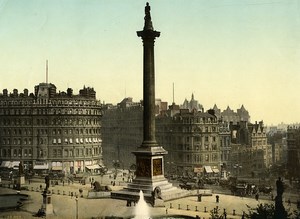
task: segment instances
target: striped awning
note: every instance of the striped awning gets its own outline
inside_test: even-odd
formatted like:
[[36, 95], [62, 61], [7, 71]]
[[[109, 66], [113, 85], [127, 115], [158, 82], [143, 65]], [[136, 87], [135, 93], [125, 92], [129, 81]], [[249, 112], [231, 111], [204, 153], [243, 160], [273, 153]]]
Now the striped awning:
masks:
[[101, 169], [100, 165], [96, 164], [92, 165], [90, 165], [84, 166], [88, 169]]
[[1, 166], [1, 167], [12, 168], [18, 169], [20, 161], [2, 161]]
[[219, 173], [220, 172], [218, 168], [212, 168], [212, 171], [215, 173]]
[[39, 165], [34, 165], [33, 169], [36, 170], [43, 170], [48, 169], [48, 164], [41, 164]]
[[213, 173], [213, 171], [211, 167], [212, 166], [204, 166], [204, 168], [207, 174], [208, 173]]
[[61, 171], [62, 170], [62, 166], [53, 166], [52, 169], [54, 171]]

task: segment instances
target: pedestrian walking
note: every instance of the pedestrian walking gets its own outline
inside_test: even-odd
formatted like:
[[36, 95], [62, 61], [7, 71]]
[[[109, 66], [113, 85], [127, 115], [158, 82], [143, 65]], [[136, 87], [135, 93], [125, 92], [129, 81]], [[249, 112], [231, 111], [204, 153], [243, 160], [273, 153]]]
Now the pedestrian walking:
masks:
[[227, 219], [227, 214], [228, 213], [224, 212], [224, 219]]
[[216, 203], [219, 203], [219, 195], [216, 195]]

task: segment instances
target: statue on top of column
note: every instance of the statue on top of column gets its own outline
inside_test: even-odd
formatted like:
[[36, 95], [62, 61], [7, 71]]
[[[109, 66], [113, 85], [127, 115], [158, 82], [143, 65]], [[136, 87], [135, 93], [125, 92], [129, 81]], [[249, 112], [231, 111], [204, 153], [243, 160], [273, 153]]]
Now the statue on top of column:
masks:
[[144, 19], [145, 21], [144, 30], [153, 30], [152, 22], [151, 20], [151, 16], [150, 12], [151, 8], [148, 2], [147, 1], [145, 8], [145, 15]]
[[147, 1], [145, 8], [145, 20], [148, 19], [152, 20], [151, 19], [151, 17], [150, 12], [151, 8], [148, 2]]

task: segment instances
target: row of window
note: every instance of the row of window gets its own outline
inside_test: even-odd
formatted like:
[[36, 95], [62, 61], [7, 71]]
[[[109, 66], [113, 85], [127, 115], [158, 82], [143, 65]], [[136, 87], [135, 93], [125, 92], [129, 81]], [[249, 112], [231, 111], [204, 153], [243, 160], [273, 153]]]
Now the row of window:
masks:
[[221, 161], [226, 161], [230, 160], [230, 155], [229, 150], [228, 152], [223, 154], [222, 152], [221, 157]]
[[230, 138], [228, 137], [222, 137], [224, 138], [220, 139], [220, 146], [222, 147], [226, 147], [230, 146]]
[[[48, 103], [51, 106], [62, 106], [60, 105], [69, 106], [97, 106], [101, 105], [99, 101], [80, 101], [62, 100], [49, 100]], [[3, 106], [21, 105], [24, 106], [30, 105], [34, 103], [34, 102], [33, 98], [32, 100], [21, 100], [17, 101], [7, 100], [0, 101], [0, 105]]]
[[0, 115], [54, 115], [58, 114], [67, 115], [67, 114], [72, 115], [74, 114], [79, 115], [100, 115], [101, 113], [101, 111], [100, 110], [92, 109], [68, 109], [59, 109], [51, 108], [49, 109], [0, 109]]
[[[194, 141], [195, 142], [202, 142], [203, 138], [203, 136], [199, 136], [191, 137], [187, 136], [185, 139], [185, 142], [190, 143], [188, 142], [192, 142], [193, 139]], [[204, 136], [204, 141], [206, 142], [210, 142], [208, 141], [212, 142], [216, 142], [217, 138], [216, 136]]]
[[[87, 143], [100, 143], [102, 142], [100, 138], [76, 138], [74, 142], [73, 139], [74, 138], [65, 138], [64, 141], [65, 144], [71, 144], [75, 143], [77, 144], [82, 143], [80, 144]], [[24, 137], [23, 142], [21, 138], [15, 138], [12, 140], [12, 144], [15, 145], [22, 145], [20, 144], [27, 145], [31, 145], [32, 143], [32, 138], [25, 138]], [[10, 145], [11, 143], [11, 139], [9, 138], [3, 138], [2, 141], [2, 145]], [[38, 138], [39, 142], [38, 142], [40, 145], [45, 144], [47, 144], [47, 138]], [[60, 138], [54, 138], [52, 141], [53, 144], [60, 144], [62, 143], [62, 139]]]
[[[68, 149], [53, 149], [52, 152], [52, 156], [55, 157], [62, 157], [62, 154], [64, 157], [83, 156], [93, 156], [97, 155], [102, 154], [102, 149], [101, 147], [95, 147], [97, 148], [92, 148]], [[33, 156], [32, 151], [32, 149], [3, 149], [1, 150], [0, 151], [0, 156], [4, 158], [5, 157], [31, 157]], [[43, 157], [43, 155], [39, 155], [42, 157]]]
[[157, 138], [160, 143], [171, 142], [171, 141], [176, 142], [180, 142], [184, 141], [186, 143], [191, 143], [193, 142], [197, 144], [202, 144], [202, 142], [204, 143], [208, 143], [213, 142], [211, 143], [217, 142], [218, 138], [218, 136], [214, 135], [215, 136], [208, 135], [200, 136], [184, 136], [186, 137], [178, 136], [169, 136], [157, 135]]
[[[21, 139], [22, 138], [15, 138], [12, 140], [12, 144], [15, 145], [20, 145], [22, 144], [27, 145], [31, 145], [32, 143], [32, 138], [27, 138], [23, 139], [23, 143]], [[9, 138], [3, 138], [2, 141], [2, 145], [10, 145], [11, 143], [11, 139]]]
[[200, 150], [205, 151], [209, 151], [213, 150], [214, 151], [218, 149], [218, 148], [217, 144], [212, 144], [210, 145], [206, 144], [202, 146], [199, 144], [194, 144], [194, 147], [191, 146], [193, 145], [187, 144], [179, 144], [179, 150], [194, 150], [198, 151]]
[[32, 149], [23, 149], [23, 152], [22, 149], [3, 149], [1, 150], [0, 151], [0, 156], [3, 157], [12, 157], [10, 156], [17, 157], [22, 157], [22, 155], [25, 157], [32, 157]]
[[[75, 142], [74, 142], [72, 138], [65, 138], [64, 141], [67, 145], [68, 143], [73, 144], [73, 142], [77, 144], [82, 143], [80, 144], [87, 143], [100, 143], [102, 142], [100, 138], [84, 138], [86, 139], [81, 138], [77, 138], [76, 137]], [[62, 139], [58, 138], [59, 139], [53, 139], [52, 143], [55, 144], [60, 144], [62, 143]]]
[[62, 152], [64, 157], [70, 157], [77, 156], [75, 157], [88, 156], [93, 156], [102, 154], [102, 151], [101, 146], [100, 148], [96, 148], [74, 149], [53, 149], [52, 152], [52, 156], [55, 157], [62, 157]]
[[183, 118], [182, 120], [183, 124], [188, 124], [203, 123], [212, 123], [217, 122], [217, 119], [208, 117], [194, 117], [190, 118]]
[[36, 121], [32, 120], [34, 119], [23, 118], [21, 119], [0, 119], [0, 125], [3, 126], [18, 125], [16, 126], [23, 125], [37, 125], [46, 126], [50, 124], [53, 125], [73, 125], [99, 125], [100, 123], [100, 118], [88, 119], [79, 119], [81, 118], [73, 119], [52, 119], [50, 123], [48, 119], [36, 119]]
[[[93, 128], [89, 129], [52, 129], [52, 134], [55, 135], [66, 134], [64, 135], [71, 134], [69, 135], [75, 134], [79, 135], [80, 134], [100, 134], [100, 129], [98, 128]], [[13, 134], [14, 135], [31, 135], [32, 133], [32, 129], [4, 129], [6, 128], [2, 129], [2, 135], [4, 136]], [[48, 134], [48, 129], [37, 129], [37, 134], [41, 135]]]
[[201, 155], [197, 154], [186, 154], [185, 158], [185, 162], [191, 163], [208, 162], [213, 162], [218, 161], [218, 154], [199, 154]]

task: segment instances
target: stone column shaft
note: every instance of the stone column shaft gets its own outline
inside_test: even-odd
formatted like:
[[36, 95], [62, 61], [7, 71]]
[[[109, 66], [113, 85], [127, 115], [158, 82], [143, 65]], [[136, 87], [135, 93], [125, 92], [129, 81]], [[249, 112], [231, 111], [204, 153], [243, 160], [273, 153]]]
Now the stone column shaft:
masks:
[[155, 134], [155, 84], [154, 61], [154, 39], [148, 38], [147, 38], [143, 40], [144, 54], [144, 66], [143, 70], [144, 74], [143, 73], [144, 80], [143, 78], [144, 84], [143, 89], [144, 111], [144, 139], [143, 143], [147, 145], [150, 144], [154, 144], [156, 143]]

